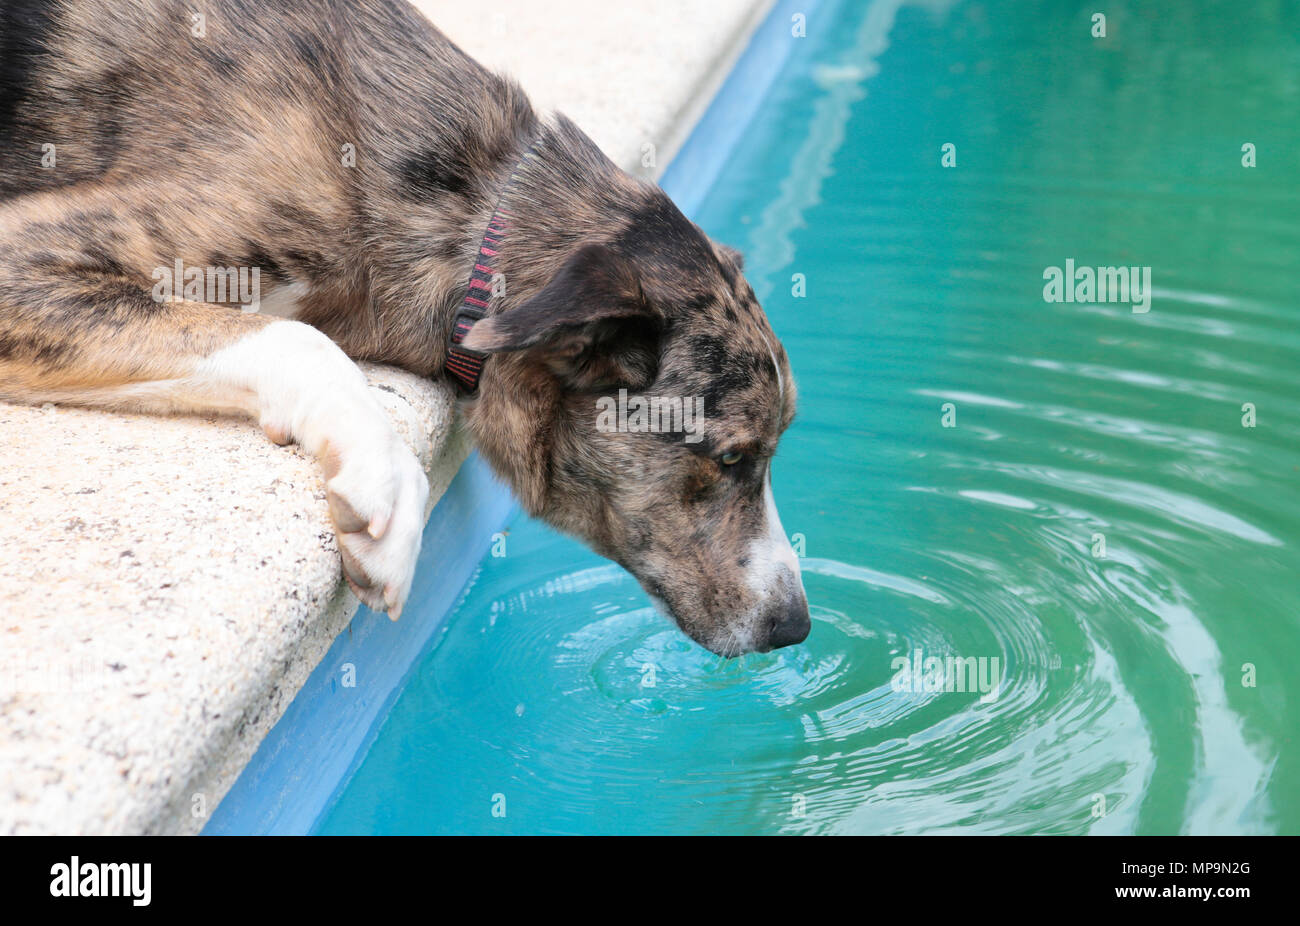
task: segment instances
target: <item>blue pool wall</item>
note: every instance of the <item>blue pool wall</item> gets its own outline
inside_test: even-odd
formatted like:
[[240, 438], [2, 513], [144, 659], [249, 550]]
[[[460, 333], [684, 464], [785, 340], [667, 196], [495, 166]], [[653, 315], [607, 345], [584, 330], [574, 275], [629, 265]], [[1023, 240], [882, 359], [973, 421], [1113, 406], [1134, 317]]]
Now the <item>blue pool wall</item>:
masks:
[[772, 85], [778, 77], [793, 47], [793, 16], [803, 15], [808, 28], [816, 28], [818, 13], [835, 7], [837, 0], [783, 0], [776, 4], [753, 34], [748, 45], [685, 142], [661, 177], [660, 184], [687, 216], [695, 215], [735, 146], [741, 142], [747, 129]]
[[[459, 600], [497, 532], [518, 512], [517, 504], [476, 453], [467, 460], [432, 513], [423, 537], [420, 562], [407, 611], [397, 624], [363, 607], [333, 644], [202, 830], [204, 835], [298, 835], [310, 833], [361, 762], [408, 677]], [[780, 0], [768, 13], [699, 121], [662, 176], [660, 184], [686, 215], [695, 215], [735, 145], [739, 141], [792, 50], [792, 17], [801, 13], [813, 29], [818, 11], [835, 5], [835, 0]], [[354, 687], [343, 686], [346, 671], [357, 681]]]
[[[363, 757], [413, 667], [417, 665], [490, 547], [493, 534], [506, 524], [518, 506], [476, 452], [469, 457], [435, 507], [424, 533], [419, 563], [406, 612], [397, 623], [362, 606], [346, 631], [340, 634], [211, 817], [202, 833], [214, 835], [287, 835], [308, 833]], [[355, 680], [355, 686], [344, 685], [345, 676]]]

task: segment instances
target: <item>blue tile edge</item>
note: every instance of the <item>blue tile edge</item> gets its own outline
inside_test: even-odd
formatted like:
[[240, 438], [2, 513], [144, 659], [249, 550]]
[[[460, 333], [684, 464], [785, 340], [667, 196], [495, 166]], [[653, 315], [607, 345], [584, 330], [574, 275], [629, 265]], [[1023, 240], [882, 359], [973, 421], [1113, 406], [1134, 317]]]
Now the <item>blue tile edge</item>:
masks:
[[748, 43], [712, 100], [660, 179], [660, 184], [687, 216], [695, 215], [733, 149], [740, 141], [793, 49], [796, 40], [792, 35], [792, 16], [802, 13], [810, 23], [824, 0], [778, 0], [751, 36]]
[[[490, 546], [492, 535], [506, 524], [518, 507], [504, 485], [498, 482], [476, 452], [464, 463], [435, 507], [424, 532], [419, 565], [409, 600], [414, 603], [397, 623], [362, 607], [335, 641], [209, 819], [202, 835], [285, 835], [309, 833], [355, 770], [412, 670], [459, 599]], [[348, 664], [356, 686], [345, 688], [344, 679]]]

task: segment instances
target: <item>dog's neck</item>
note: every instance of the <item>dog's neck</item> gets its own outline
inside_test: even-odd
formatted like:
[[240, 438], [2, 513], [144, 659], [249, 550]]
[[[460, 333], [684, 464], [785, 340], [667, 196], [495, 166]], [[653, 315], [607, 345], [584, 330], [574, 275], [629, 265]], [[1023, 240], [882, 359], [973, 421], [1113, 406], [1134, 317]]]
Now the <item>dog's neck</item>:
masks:
[[474, 392], [486, 357], [460, 345], [476, 321], [506, 311], [543, 287], [579, 242], [607, 239], [622, 228], [614, 194], [631, 179], [617, 170], [590, 140], [571, 124], [557, 119], [531, 135], [518, 158], [496, 178], [498, 191], [469, 264], [460, 300], [452, 315], [445, 372], [468, 393]]
[[[541, 291], [582, 243], [613, 240], [627, 227], [639, 182], [618, 169], [583, 132], [566, 119], [558, 118], [518, 145], [498, 172], [494, 194], [481, 200], [472, 228], [465, 231], [469, 246], [459, 264], [462, 274], [438, 316], [439, 349], [438, 370], [443, 370], [454, 319], [465, 295], [484, 234], [499, 207], [507, 212], [507, 229], [493, 264], [504, 280], [504, 290], [491, 300], [486, 315], [506, 314]], [[476, 390], [464, 405], [465, 419], [478, 449], [506, 479], [528, 510], [536, 513], [544, 508], [552, 435], [548, 423], [559, 421], [564, 395], [543, 364], [533, 362], [521, 353], [498, 353], [485, 362]]]
[[[623, 229], [629, 217], [620, 204], [629, 201], [637, 182], [616, 167], [584, 133], [566, 119], [559, 117], [540, 126], [534, 135], [522, 137], [494, 170], [493, 182], [479, 198], [473, 216], [461, 233], [462, 251], [457, 260], [457, 284], [440, 299], [434, 327], [445, 350], [451, 336], [454, 319], [467, 294], [480, 259], [485, 236], [494, 241], [491, 268], [500, 280], [483, 314], [490, 315], [506, 312], [541, 290], [580, 243], [611, 239]], [[504, 235], [499, 221], [504, 213]]]

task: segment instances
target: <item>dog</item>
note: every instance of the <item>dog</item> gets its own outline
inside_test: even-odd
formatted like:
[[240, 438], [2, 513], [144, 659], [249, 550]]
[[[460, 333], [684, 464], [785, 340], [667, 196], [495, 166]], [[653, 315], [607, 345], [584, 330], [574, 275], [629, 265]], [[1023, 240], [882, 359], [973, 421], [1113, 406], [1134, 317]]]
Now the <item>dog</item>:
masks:
[[[420, 464], [394, 432], [354, 361], [371, 361], [454, 382], [473, 443], [528, 511], [625, 567], [688, 636], [724, 657], [800, 643], [811, 627], [800, 569], [771, 497], [770, 460], [795, 411], [796, 390], [788, 358], [744, 276], [740, 254], [711, 240], [655, 186], [621, 172], [567, 117], [537, 114], [517, 84], [480, 66], [401, 0], [6, 0], [0, 17], [0, 400], [158, 412], [249, 415], [276, 443], [296, 442], [321, 461], [345, 578], [361, 602], [396, 619], [409, 595], [429, 488]], [[702, 401], [702, 431], [601, 426], [597, 408], [615, 394]], [[256, 310], [230, 293], [250, 290], [248, 270], [257, 284]]]

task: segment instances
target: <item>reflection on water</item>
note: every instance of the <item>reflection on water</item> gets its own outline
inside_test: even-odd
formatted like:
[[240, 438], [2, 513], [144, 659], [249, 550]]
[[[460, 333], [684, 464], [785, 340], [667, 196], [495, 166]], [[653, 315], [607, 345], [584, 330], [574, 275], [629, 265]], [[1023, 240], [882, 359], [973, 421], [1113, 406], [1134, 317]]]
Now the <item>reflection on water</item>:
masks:
[[[666, 625], [627, 574], [526, 518], [512, 528], [505, 559], [487, 559], [431, 654], [422, 662], [354, 777], [319, 828], [327, 832], [1300, 833], [1300, 756], [1297, 752], [1300, 542], [1300, 331], [1293, 255], [1300, 252], [1300, 121], [1300, 30], [1300, 7], [1284, 3], [1111, 2], [1106, 41], [1089, 36], [1090, 13], [1069, 2], [996, 2], [833, 4], [820, 13], [697, 218], [712, 235], [747, 251], [747, 268], [800, 377], [800, 411], [774, 467], [774, 487], [787, 531], [803, 535], [814, 630], [804, 646], [725, 662]], [[1042, 272], [1070, 259], [1080, 266], [1150, 266], [1154, 286], [1149, 314], [1119, 304], [1045, 303]], [[930, 657], [972, 659], [999, 672], [994, 698], [950, 683], [901, 684], [897, 666]], [[956, 145], [956, 168], [939, 167], [944, 143]], [[1241, 166], [1244, 142], [1257, 146], [1258, 167]], [[792, 275], [804, 274], [807, 298], [792, 295]]]

